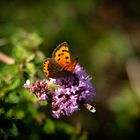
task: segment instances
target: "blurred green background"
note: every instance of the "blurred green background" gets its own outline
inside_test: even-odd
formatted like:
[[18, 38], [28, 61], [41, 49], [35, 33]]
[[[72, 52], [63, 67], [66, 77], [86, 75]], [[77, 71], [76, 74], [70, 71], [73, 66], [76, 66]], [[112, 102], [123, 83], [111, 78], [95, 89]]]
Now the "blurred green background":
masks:
[[[67, 0], [19, 0], [1, 0], [0, 3], [0, 139], [29, 139], [33, 140], [48, 139], [57, 139], [84, 140], [97, 139], [130, 140], [138, 137], [140, 126], [140, 40], [140, 0], [77, 0], [73, 1]], [[35, 96], [30, 94], [28, 90], [23, 88], [23, 85], [28, 78], [32, 81], [45, 78], [42, 68], [43, 58], [50, 57], [53, 50], [57, 45], [66, 40], [70, 44], [70, 48], [73, 57], [79, 57], [79, 62], [93, 78], [92, 82], [95, 87], [96, 95], [93, 102], [97, 112], [93, 114], [84, 108], [80, 111], [76, 112], [72, 116], [63, 118], [59, 120], [52, 118], [50, 106], [45, 102], [39, 102]]]

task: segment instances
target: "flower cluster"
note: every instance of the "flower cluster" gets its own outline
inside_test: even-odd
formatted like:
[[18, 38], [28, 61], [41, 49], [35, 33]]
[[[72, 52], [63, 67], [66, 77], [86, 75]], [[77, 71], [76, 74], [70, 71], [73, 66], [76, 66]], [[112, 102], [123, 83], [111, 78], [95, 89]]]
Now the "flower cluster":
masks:
[[[95, 95], [95, 92], [93, 87], [91, 83], [91, 79], [86, 73], [82, 67], [81, 68], [79, 64], [77, 64], [71, 76], [67, 77], [63, 77], [55, 79], [49, 78], [48, 80], [44, 81], [36, 81], [34, 84], [30, 85], [28, 81], [28, 84], [27, 81], [24, 85], [25, 88], [30, 88], [30, 92], [35, 94], [40, 100], [48, 100], [50, 96], [51, 97], [52, 103], [52, 107], [53, 117], [58, 118], [59, 118], [62, 116], [68, 116], [72, 114], [74, 112], [79, 110], [81, 106], [85, 104], [86, 105], [91, 104]], [[54, 89], [51, 89], [50, 86], [51, 84], [56, 85]]]

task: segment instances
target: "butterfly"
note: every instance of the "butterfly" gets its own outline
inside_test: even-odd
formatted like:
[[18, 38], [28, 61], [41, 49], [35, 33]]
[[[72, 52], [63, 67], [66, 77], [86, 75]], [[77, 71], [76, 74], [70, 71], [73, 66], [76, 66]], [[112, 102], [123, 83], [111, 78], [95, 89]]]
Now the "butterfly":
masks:
[[72, 71], [73, 71], [77, 63], [77, 59], [75, 59], [71, 60], [71, 56], [69, 50], [69, 46], [67, 42], [64, 42], [60, 44], [55, 48], [54, 52], [53, 50], [52, 58], [47, 58], [43, 63], [43, 69], [46, 76], [47, 77], [56, 78], [68, 76], [72, 75]]

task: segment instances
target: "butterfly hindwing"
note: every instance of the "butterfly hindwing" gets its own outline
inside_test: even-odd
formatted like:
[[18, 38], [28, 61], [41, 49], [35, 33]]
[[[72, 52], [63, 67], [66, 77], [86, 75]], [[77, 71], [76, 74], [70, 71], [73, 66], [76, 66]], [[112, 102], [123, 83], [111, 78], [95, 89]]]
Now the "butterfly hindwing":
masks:
[[45, 60], [43, 63], [43, 70], [47, 78], [49, 75], [49, 71], [48, 67], [50, 62], [49, 63], [49, 59], [50, 58], [46, 59]]
[[64, 42], [59, 45], [57, 47], [54, 51], [52, 56], [57, 63], [63, 68], [69, 65], [71, 61], [69, 49], [69, 46], [67, 42]]
[[56, 78], [65, 77], [66, 76], [67, 77], [71, 75], [72, 73], [69, 72], [69, 71], [62, 69], [62, 67], [56, 63], [56, 61], [52, 58], [48, 58], [44, 61], [43, 65], [43, 69], [46, 76], [47, 77]]
[[60, 69], [62, 69], [60, 65], [57, 64], [53, 58], [48, 58], [44, 61], [43, 65], [43, 69], [46, 76], [47, 77], [54, 77], [58, 74], [56, 73], [60, 73], [58, 72], [62, 70]]

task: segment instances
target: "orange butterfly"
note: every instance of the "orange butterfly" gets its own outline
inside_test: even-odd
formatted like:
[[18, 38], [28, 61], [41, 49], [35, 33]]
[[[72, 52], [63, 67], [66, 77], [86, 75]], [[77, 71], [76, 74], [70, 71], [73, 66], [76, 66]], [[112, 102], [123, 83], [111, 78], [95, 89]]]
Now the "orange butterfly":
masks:
[[77, 59], [70, 60], [72, 59], [70, 57], [69, 46], [67, 42], [62, 42], [64, 43], [59, 44], [54, 51], [52, 55], [52, 58], [48, 58], [44, 61], [43, 65], [43, 69], [46, 76], [47, 77], [55, 78], [68, 76], [71, 75], [72, 75], [72, 71], [73, 71], [77, 63]]

